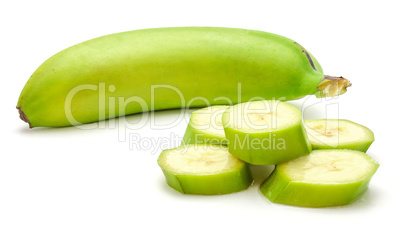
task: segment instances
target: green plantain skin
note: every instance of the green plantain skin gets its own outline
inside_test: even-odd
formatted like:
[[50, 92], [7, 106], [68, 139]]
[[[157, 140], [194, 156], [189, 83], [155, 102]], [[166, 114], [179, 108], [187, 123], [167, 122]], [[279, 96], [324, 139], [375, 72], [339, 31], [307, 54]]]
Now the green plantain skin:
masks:
[[253, 180], [250, 169], [248, 164], [243, 164], [238, 170], [214, 175], [182, 175], [173, 173], [167, 170], [162, 169], [166, 180], [167, 184], [174, 189], [184, 194], [212, 195], [227, 194], [241, 191], [246, 189], [252, 184]]
[[[217, 104], [234, 104], [246, 101], [254, 97], [269, 99], [292, 100], [317, 93], [317, 87], [324, 76], [322, 69], [316, 59], [299, 45], [287, 38], [270, 33], [245, 29], [202, 27], [176, 27], [138, 30], [108, 35], [90, 40], [68, 48], [56, 54], [44, 62], [33, 74], [22, 91], [17, 105], [22, 119], [28, 122], [31, 127], [56, 127], [76, 125], [146, 111], [188, 107], [199, 107]], [[193, 99], [202, 96], [206, 101]], [[241, 84], [241, 93], [239, 94], [239, 84]], [[170, 85], [169, 88], [160, 85]], [[73, 119], [67, 116], [72, 115]]]
[[[248, 163], [255, 165], [274, 165], [289, 161], [309, 154], [312, 150], [311, 146], [303, 127], [300, 122], [300, 124], [294, 126], [283, 130], [263, 133], [246, 133], [231, 128], [225, 127], [225, 133], [228, 140], [228, 145], [231, 154]], [[281, 140], [284, 142], [279, 142]]]
[[187, 127], [181, 143], [181, 145], [192, 144], [209, 144], [222, 145], [226, 145], [228, 144], [228, 140], [224, 137], [219, 136], [205, 132], [194, 127], [190, 124]]
[[366, 180], [347, 184], [335, 184], [325, 185], [297, 182], [290, 181], [279, 169], [275, 169], [271, 176], [261, 185], [260, 190], [264, 196], [273, 202], [297, 206], [310, 207], [325, 207], [346, 205], [355, 201], [361, 197], [367, 189], [370, 181], [370, 178]]

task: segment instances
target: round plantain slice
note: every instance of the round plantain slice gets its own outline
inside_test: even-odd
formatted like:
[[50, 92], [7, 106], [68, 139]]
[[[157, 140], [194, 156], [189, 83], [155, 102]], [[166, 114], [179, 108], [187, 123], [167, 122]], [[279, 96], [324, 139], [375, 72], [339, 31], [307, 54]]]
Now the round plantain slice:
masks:
[[314, 207], [324, 207], [344, 205], [348, 204], [358, 199], [367, 189], [370, 180], [380, 165], [369, 156], [363, 152], [354, 150], [345, 150], [335, 149], [333, 150], [314, 150], [308, 155], [289, 162], [277, 165], [274, 171], [260, 187], [261, 193], [273, 202], [297, 206]]
[[306, 130], [313, 149], [348, 149], [361, 151], [366, 152], [367, 150], [374, 141], [374, 135], [372, 131], [368, 128], [364, 126], [348, 120], [342, 119], [315, 119], [313, 120], [307, 120], [303, 123], [305, 123]]
[[253, 180], [250, 170], [249, 165], [230, 154], [227, 147], [218, 145], [186, 145], [162, 151], [158, 159], [158, 163], [164, 174], [168, 185], [181, 193], [190, 194], [213, 195], [237, 192], [248, 188], [251, 184]]
[[227, 145], [227, 138], [226, 140], [222, 124], [222, 113], [230, 106], [211, 106], [205, 108], [194, 111], [191, 115], [190, 120], [185, 133], [182, 141], [182, 145], [191, 144], [214, 144]]
[[256, 101], [238, 104], [228, 108], [223, 114], [222, 121], [224, 127], [225, 135], [228, 140], [228, 145], [230, 153], [242, 160], [251, 164], [260, 165], [273, 165], [288, 161], [311, 153], [311, 146], [302, 122], [302, 116], [300, 110], [289, 104], [283, 102], [272, 100], [268, 101]]

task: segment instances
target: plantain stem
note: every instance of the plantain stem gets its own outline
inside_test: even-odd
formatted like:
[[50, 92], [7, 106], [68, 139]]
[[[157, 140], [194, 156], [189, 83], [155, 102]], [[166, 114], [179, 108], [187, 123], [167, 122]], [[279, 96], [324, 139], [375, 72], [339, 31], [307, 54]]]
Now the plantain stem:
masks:
[[20, 116], [19, 115], [20, 119], [29, 124], [29, 128], [33, 128], [31, 125], [31, 124], [27, 117], [22, 110], [21, 107], [16, 107], [18, 111]]
[[[350, 81], [342, 77], [336, 77], [325, 75], [317, 87], [318, 93], [317, 91], [316, 96], [320, 98], [325, 97], [332, 97], [340, 95], [346, 92], [347, 90], [346, 88], [351, 86], [351, 85]], [[306, 49], [298, 43], [294, 42], [295, 45], [299, 47], [306, 56], [311, 66], [314, 70], [317, 70], [314, 64], [314, 62], [312, 58]]]
[[347, 87], [349, 87], [352, 85], [349, 80], [346, 79], [342, 77], [336, 77], [325, 75], [317, 87], [318, 93], [317, 91], [316, 96], [320, 98], [323, 97], [332, 97], [340, 95], [346, 92], [347, 91]]

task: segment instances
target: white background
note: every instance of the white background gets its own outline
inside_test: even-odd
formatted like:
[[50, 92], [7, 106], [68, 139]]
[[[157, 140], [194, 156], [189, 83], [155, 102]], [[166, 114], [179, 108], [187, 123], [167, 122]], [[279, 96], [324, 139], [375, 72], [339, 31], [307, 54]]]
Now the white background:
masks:
[[[401, 114], [399, 108], [402, 51], [400, 27], [402, 20], [399, 1], [250, 1], [159, 1], [37, 1], [2, 1], [0, 8], [1, 34], [0, 38], [1, 108], [0, 183], [0, 229], [148, 229], [152, 227], [182, 229], [277, 229], [346, 229], [370, 227], [400, 226], [401, 188]], [[148, 124], [140, 130], [125, 130], [117, 126], [86, 130], [75, 128], [46, 129], [40, 128], [31, 129], [19, 119], [15, 108], [19, 94], [28, 78], [41, 63], [60, 50], [85, 40], [112, 33], [137, 29], [168, 26], [213, 26], [236, 27], [261, 30], [281, 34], [299, 42], [319, 60], [326, 74], [347, 77], [354, 84], [346, 94], [332, 100], [328, 107], [328, 101], [310, 98], [312, 104], [320, 102], [313, 110], [306, 111], [305, 118], [332, 116], [348, 119], [366, 125], [374, 131], [376, 140], [367, 153], [382, 164], [370, 183], [369, 191], [358, 202], [343, 207], [318, 209], [293, 207], [271, 203], [259, 193], [258, 186], [272, 168], [268, 167], [252, 167], [256, 182], [248, 190], [234, 194], [217, 196], [201, 196], [183, 195], [168, 187], [156, 161], [161, 148], [177, 146], [187, 124], [184, 118], [174, 127], [158, 131]], [[158, 144], [152, 149], [139, 149], [130, 142], [130, 133], [144, 139], [165, 141], [164, 145]], [[155, 112], [155, 121], [159, 124], [167, 124], [179, 117], [180, 111]], [[127, 118], [136, 120], [139, 114]], [[300, 107], [300, 102], [291, 102]]]

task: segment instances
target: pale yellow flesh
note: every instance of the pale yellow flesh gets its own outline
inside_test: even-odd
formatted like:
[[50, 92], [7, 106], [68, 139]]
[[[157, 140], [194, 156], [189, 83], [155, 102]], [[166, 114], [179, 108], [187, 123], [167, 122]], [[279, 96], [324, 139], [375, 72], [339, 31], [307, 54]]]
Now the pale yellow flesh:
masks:
[[254, 101], [256, 102], [251, 102], [239, 104], [232, 107], [229, 119], [225, 124], [227, 126], [234, 129], [245, 132], [250, 133], [254, 133], [271, 131], [283, 129], [299, 124], [301, 119], [301, 114], [299, 110], [293, 106], [279, 101]]
[[287, 177], [294, 181], [309, 183], [331, 184], [334, 183], [349, 183], [364, 180], [368, 174], [374, 170], [375, 165], [364, 157], [361, 152], [350, 150], [314, 150], [311, 154], [283, 164], [280, 166]]
[[349, 121], [341, 120], [333, 120], [315, 120], [305, 121], [305, 126], [310, 142], [314, 145], [325, 145], [333, 147], [337, 147], [340, 143], [345, 144], [352, 144], [358, 142], [366, 141], [368, 136], [372, 135], [371, 131], [364, 127], [355, 123]]
[[231, 155], [226, 147], [219, 146], [205, 145], [192, 145], [181, 148], [173, 149], [166, 153], [164, 168], [168, 170], [175, 173], [180, 174], [191, 174], [195, 175], [208, 174], [214, 174], [232, 171], [237, 169], [241, 167], [244, 163], [235, 157]]
[[224, 111], [229, 107], [227, 106], [212, 106], [210, 107], [204, 108], [196, 111], [192, 113], [191, 117], [190, 124], [195, 129], [203, 131], [210, 134], [214, 136], [225, 138], [225, 135], [222, 123], [222, 115]]

